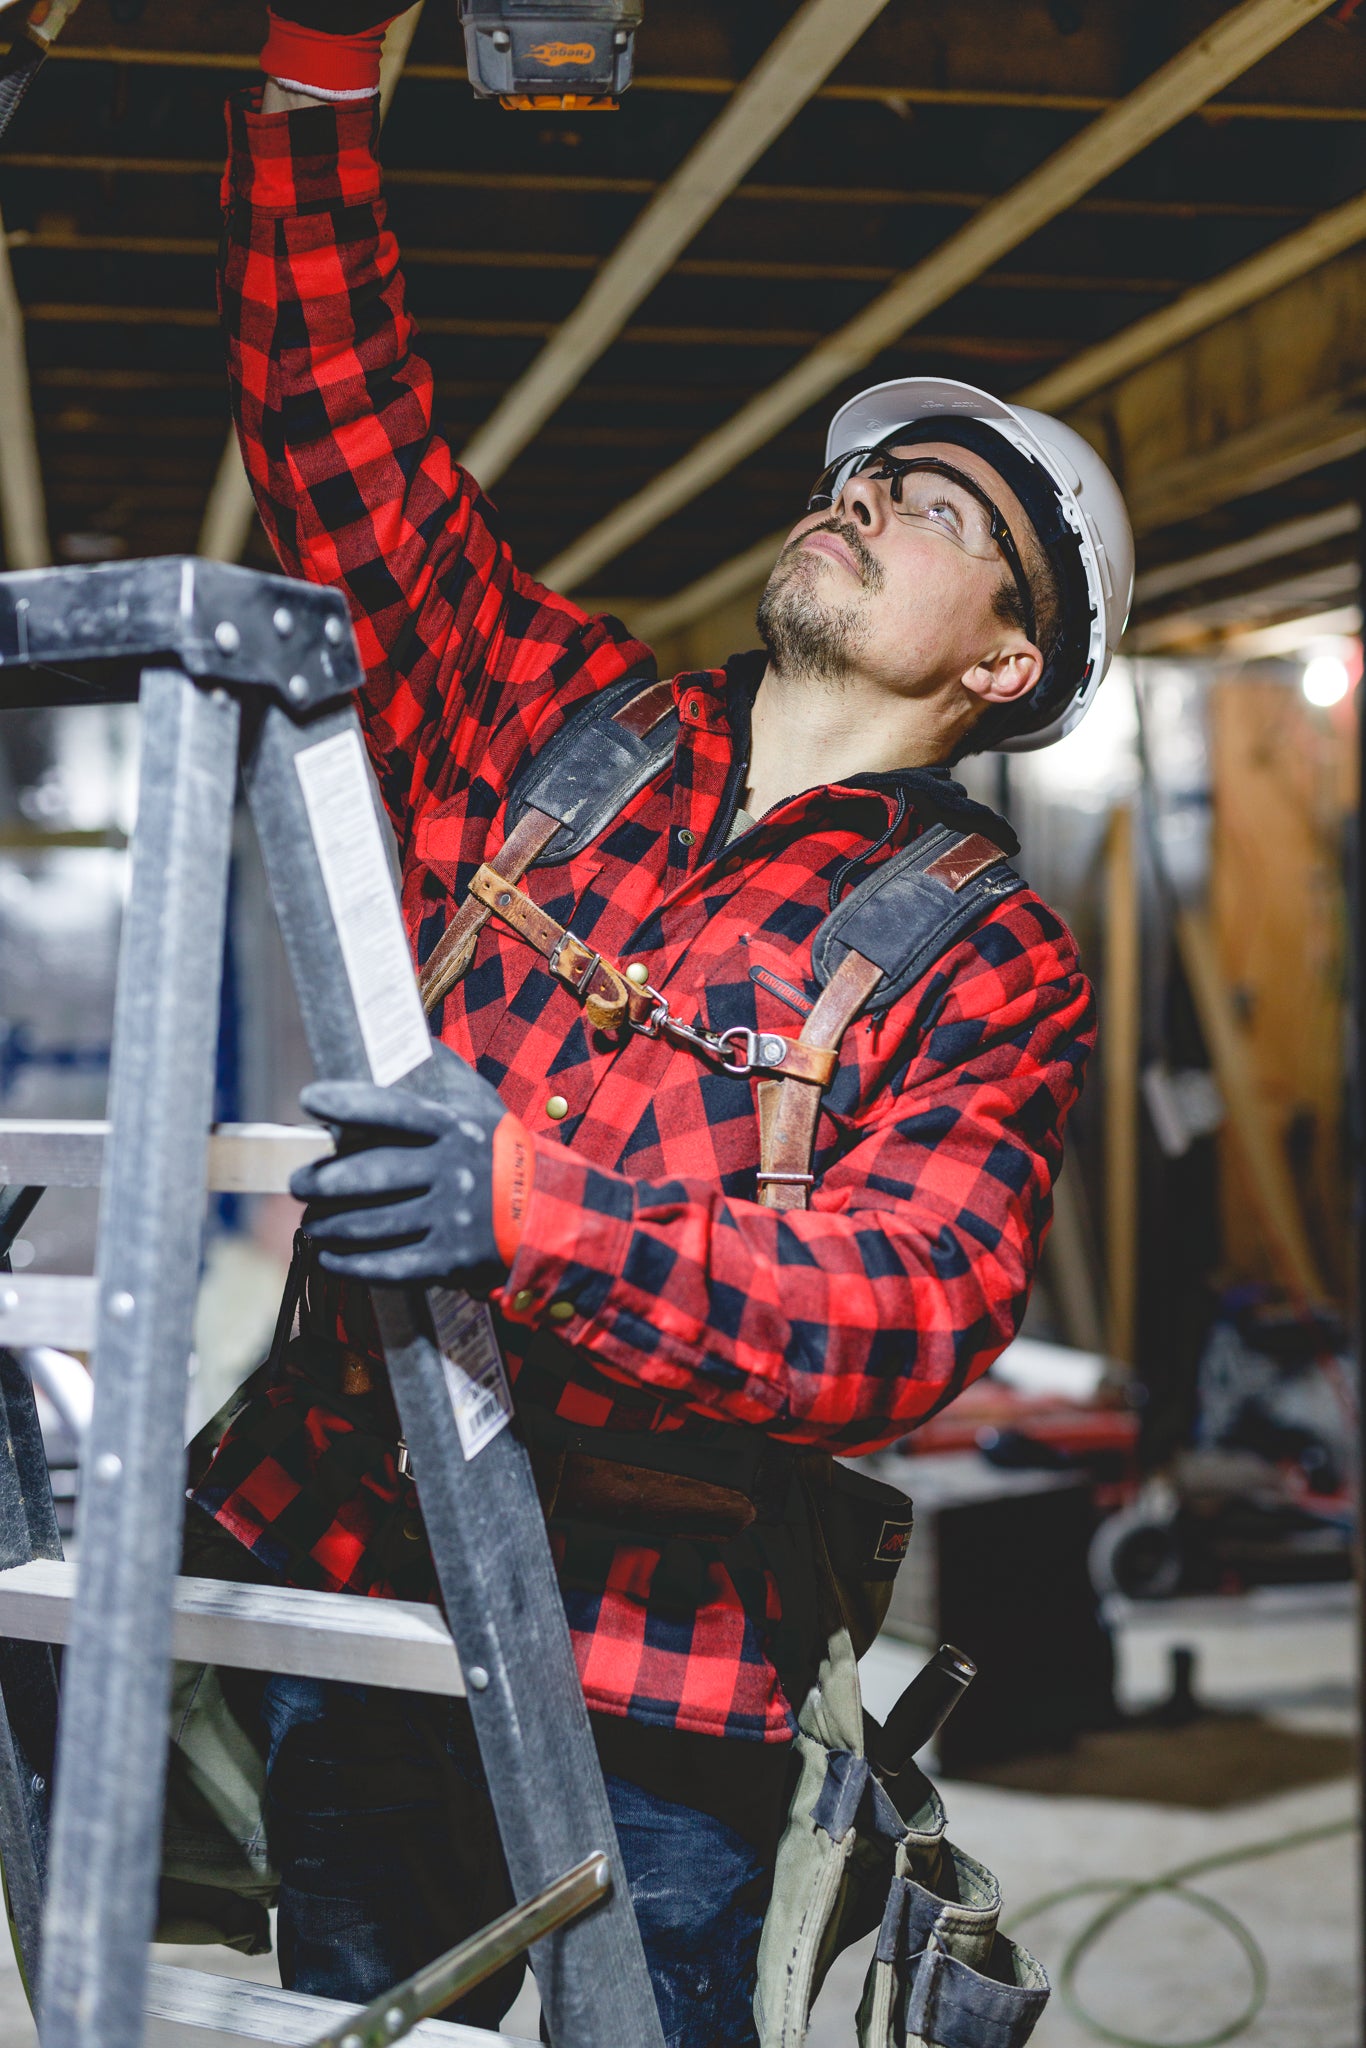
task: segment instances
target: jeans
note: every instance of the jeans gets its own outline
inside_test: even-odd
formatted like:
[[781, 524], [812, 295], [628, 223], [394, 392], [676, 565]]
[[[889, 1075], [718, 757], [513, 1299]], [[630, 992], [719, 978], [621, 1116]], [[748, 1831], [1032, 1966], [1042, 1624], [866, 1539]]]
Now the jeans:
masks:
[[[273, 1855], [281, 1876], [278, 1941], [282, 1980], [289, 1988], [366, 2003], [492, 1919], [513, 1902], [466, 1703], [286, 1676], [268, 1680], [263, 1708], [269, 1740], [267, 1815]], [[716, 1740], [592, 1716], [606, 1787], [668, 2048], [756, 2048], [751, 2010], [759, 1938], [789, 1792], [791, 1752], [769, 1746]], [[495, 2030], [520, 1989], [526, 1961], [519, 1959], [444, 2012], [441, 2017]]]

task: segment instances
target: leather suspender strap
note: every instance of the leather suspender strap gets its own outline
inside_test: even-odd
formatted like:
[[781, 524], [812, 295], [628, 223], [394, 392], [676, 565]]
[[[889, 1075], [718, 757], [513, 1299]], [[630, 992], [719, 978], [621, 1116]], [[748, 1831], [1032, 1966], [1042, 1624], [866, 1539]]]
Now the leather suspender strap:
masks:
[[[772, 1209], [806, 1208], [814, 1177], [812, 1167], [823, 1087], [792, 1076], [759, 1083], [757, 1090], [760, 1134], [759, 1202]], [[850, 949], [819, 997], [804, 1025], [800, 1041], [825, 1048], [832, 1072], [843, 1036], [883, 977], [881, 968]]]
[[470, 885], [470, 900], [479, 902], [526, 940], [547, 960], [551, 972], [570, 987], [583, 1003], [590, 1024], [602, 1031], [616, 1030], [628, 1019], [634, 994], [643, 1020], [652, 1007], [643, 990], [634, 989], [621, 973], [537, 905], [503, 873], [486, 864], [478, 870]]
[[[489, 902], [466, 897], [418, 975], [423, 1010], [429, 1014], [469, 968], [479, 936], [494, 908]], [[533, 806], [518, 820], [487, 870], [506, 883], [517, 883], [564, 828], [564, 819]], [[671, 681], [650, 681], [632, 692], [613, 714], [611, 722], [638, 741], [646, 739], [673, 708], [673, 687]], [[572, 730], [572, 721], [551, 740], [539, 762], [543, 768], [556, 762], [559, 739]], [[554, 801], [558, 792], [551, 791], [545, 800]]]
[[[480, 934], [491, 913], [491, 905], [470, 896], [462, 904], [419, 973], [418, 981], [424, 1012], [429, 1014], [467, 970]], [[509, 836], [498, 853], [500, 879], [515, 884], [558, 831], [561, 822], [536, 809], [530, 809]]]

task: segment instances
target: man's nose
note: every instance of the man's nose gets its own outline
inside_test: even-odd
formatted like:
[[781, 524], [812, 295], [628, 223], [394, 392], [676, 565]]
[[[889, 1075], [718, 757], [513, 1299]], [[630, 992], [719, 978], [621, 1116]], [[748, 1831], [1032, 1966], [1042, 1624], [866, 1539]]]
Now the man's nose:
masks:
[[842, 514], [866, 531], [877, 531], [885, 524], [888, 514], [888, 506], [885, 487], [865, 474], [855, 474], [845, 483], [833, 508], [837, 515]]

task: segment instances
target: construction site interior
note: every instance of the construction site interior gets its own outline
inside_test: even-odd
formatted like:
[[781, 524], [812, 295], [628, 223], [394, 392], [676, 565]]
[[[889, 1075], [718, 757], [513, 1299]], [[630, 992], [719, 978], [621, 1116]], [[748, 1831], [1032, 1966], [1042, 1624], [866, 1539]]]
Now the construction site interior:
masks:
[[[1069, 924], [1098, 997], [1099, 1030], [1023, 1329], [988, 1372], [924, 1425], [860, 1463], [913, 1496], [917, 1522], [882, 1633], [862, 1661], [866, 1708], [882, 1716], [941, 1641], [962, 1646], [980, 1674], [931, 1756], [959, 1840], [1002, 1879], [1006, 1920], [1054, 1981], [1040, 2047], [1359, 2048], [1361, 2023], [1357, 1669], [1363, 910], [1359, 789], [1366, 484], [1366, 6], [1343, 0], [745, 0], [646, 0], [631, 88], [616, 110], [508, 109], [471, 94], [456, 0], [426, 0], [389, 31], [381, 151], [388, 208], [445, 435], [495, 501], [518, 562], [653, 646], [661, 676], [710, 668], [755, 643], [755, 603], [819, 468], [828, 413], [862, 386], [911, 375], [956, 379], [1067, 420], [1107, 462], [1128, 501], [1138, 560], [1129, 624], [1093, 712], [1055, 747], [971, 756], [956, 773], [1019, 832], [1018, 870]], [[226, 98], [258, 83], [258, 0], [83, 0], [0, 139], [0, 513], [5, 571], [195, 555], [276, 571], [233, 441], [216, 288]], [[0, 673], [0, 1183], [9, 1133], [43, 1120], [103, 1120], [140, 759], [137, 703], [17, 700]], [[312, 1064], [255, 837], [240, 809], [233, 836], [214, 1093], [216, 1123], [297, 1125]], [[184, 1432], [188, 1442], [266, 1355], [300, 1210], [285, 1191], [210, 1191]], [[52, 1184], [20, 1228], [0, 1284], [94, 1272], [99, 1186]], [[81, 1421], [66, 1365], [32, 1366], [62, 1541], [80, 1568]], [[814, 2008], [810, 2048], [844, 2048], [875, 1937], [838, 1959]], [[278, 1985], [276, 1956], [161, 1945], [159, 1963]], [[0, 1944], [0, 2043], [38, 2040], [18, 1962]], [[529, 2043], [539, 2011], [531, 1981], [503, 2026]]]

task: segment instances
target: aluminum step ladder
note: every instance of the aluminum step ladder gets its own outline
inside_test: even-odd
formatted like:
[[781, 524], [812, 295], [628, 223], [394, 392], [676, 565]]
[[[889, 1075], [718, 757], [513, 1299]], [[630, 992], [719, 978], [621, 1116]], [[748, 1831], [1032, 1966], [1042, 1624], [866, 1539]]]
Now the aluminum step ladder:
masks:
[[[553, 2048], [664, 2048], [533, 1482], [484, 1316], [445, 1291], [378, 1290], [373, 1301], [451, 1632], [433, 1608], [178, 1579], [185, 1471], [182, 1423], [208, 1184], [279, 1188], [320, 1132], [210, 1131], [231, 824], [239, 767], [317, 1074], [442, 1092], [372, 801], [353, 695], [363, 675], [341, 594], [222, 564], [173, 558], [0, 576], [0, 708], [136, 700], [141, 708], [140, 797], [118, 971], [108, 1124], [0, 1126], [0, 1239], [45, 1185], [101, 1186], [95, 1277], [0, 1275], [0, 1842], [28, 1983], [37, 1984], [42, 2048], [134, 2048], [150, 2043], [307, 2042], [333, 2024], [338, 2008], [238, 1981], [150, 1967], [173, 1655], [466, 1695], [516, 1896], [526, 1901], [598, 1851], [610, 1860], [606, 1900], [538, 1944], [536, 1978]], [[62, 1562], [32, 1392], [11, 1353], [36, 1342], [94, 1352], [94, 1409], [83, 1456], [79, 1562]], [[430, 2021], [415, 2037], [451, 2047], [493, 2036]], [[65, 1642], [59, 1715], [52, 1645]]]

